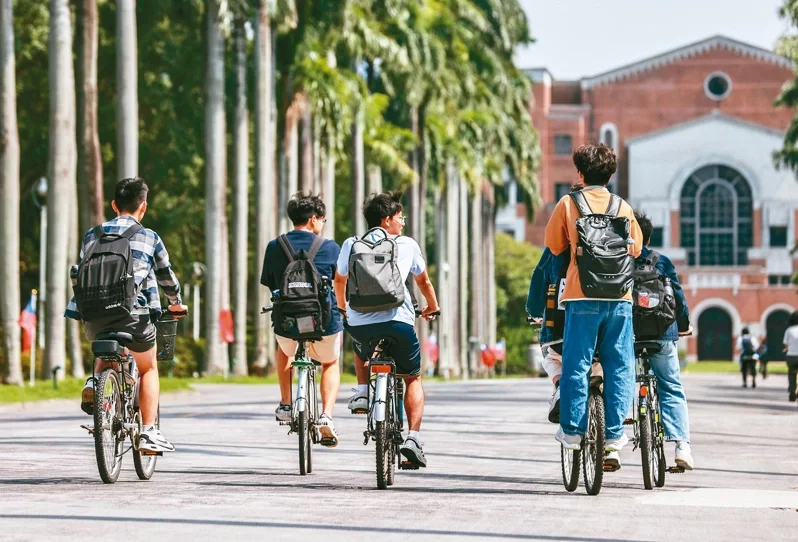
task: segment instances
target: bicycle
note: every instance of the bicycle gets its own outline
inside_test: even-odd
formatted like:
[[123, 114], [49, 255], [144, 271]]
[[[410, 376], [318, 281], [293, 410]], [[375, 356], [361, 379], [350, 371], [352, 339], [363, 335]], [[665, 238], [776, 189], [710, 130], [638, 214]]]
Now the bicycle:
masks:
[[[412, 375], [397, 373], [395, 360], [390, 356], [390, 348], [397, 343], [394, 339], [383, 337], [371, 342], [376, 346], [368, 362], [370, 372], [369, 385], [369, 407], [367, 415], [367, 430], [363, 432], [365, 446], [371, 440], [375, 441], [377, 487], [382, 490], [394, 484], [396, 466], [401, 470], [418, 470], [418, 466], [402, 458], [399, 450], [404, 441], [402, 433], [404, 428], [404, 379]], [[438, 311], [429, 315], [432, 320], [441, 313]], [[422, 314], [416, 311], [416, 317]]]
[[639, 385], [633, 412], [634, 417], [626, 422], [634, 426], [634, 450], [640, 448], [642, 457], [642, 466], [644, 486], [646, 490], [665, 486], [665, 473], [684, 473], [684, 468], [677, 466], [668, 467], [666, 463], [664, 444], [665, 439], [660, 407], [658, 388], [656, 376], [652, 373], [649, 360], [651, 355], [661, 351], [661, 346], [655, 341], [637, 341], [635, 345], [636, 369], [636, 380]]
[[[318, 401], [319, 394], [318, 383], [316, 376], [316, 368], [321, 366], [320, 362], [311, 359], [307, 354], [307, 343], [314, 341], [305, 339], [299, 339], [297, 350], [291, 366], [297, 373], [296, 399], [292, 399], [292, 410], [291, 421], [278, 423], [289, 426], [289, 435], [296, 432], [298, 436], [299, 460], [299, 466], [300, 476], [312, 473], [312, 444], [324, 444], [318, 425], [320, 415]], [[273, 307], [264, 307], [261, 314], [266, 314], [272, 311]]]
[[598, 495], [601, 490], [604, 472], [610, 472], [614, 470], [604, 465], [606, 427], [604, 401], [602, 387], [602, 379], [598, 377], [590, 377], [587, 407], [587, 430], [581, 441], [580, 450], [570, 450], [561, 445], [561, 466], [564, 488], [571, 493], [576, 490], [578, 486], [581, 465], [586, 492], [590, 495]]
[[[153, 476], [158, 456], [162, 456], [163, 452], [152, 452], [140, 449], [138, 443], [142, 428], [142, 419], [139, 407], [139, 375], [134, 358], [125, 347], [134, 341], [132, 335], [124, 332], [108, 331], [98, 334], [91, 346], [94, 358], [114, 365], [103, 370], [95, 382], [95, 399], [93, 411], [93, 425], [80, 425], [94, 437], [95, 452], [99, 473], [103, 482], [109, 484], [116, 482], [120, 473], [123, 454], [132, 450], [134, 466], [138, 479], [148, 480]], [[173, 321], [188, 313], [166, 311], [156, 323]], [[160, 428], [160, 407], [158, 407], [155, 423], [156, 428]], [[124, 442], [129, 436], [131, 443], [130, 449], [124, 450]]]

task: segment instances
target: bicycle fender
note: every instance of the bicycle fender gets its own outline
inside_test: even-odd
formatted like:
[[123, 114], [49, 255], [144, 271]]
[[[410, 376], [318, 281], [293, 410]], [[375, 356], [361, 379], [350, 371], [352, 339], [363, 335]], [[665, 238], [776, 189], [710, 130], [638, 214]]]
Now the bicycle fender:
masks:
[[387, 384], [388, 378], [387, 374], [378, 374], [376, 378], [374, 402], [374, 420], [377, 422], [385, 422], [387, 393]]
[[297, 412], [304, 412], [307, 407], [307, 377], [308, 373], [306, 369], [299, 369], [298, 374], [296, 409]]

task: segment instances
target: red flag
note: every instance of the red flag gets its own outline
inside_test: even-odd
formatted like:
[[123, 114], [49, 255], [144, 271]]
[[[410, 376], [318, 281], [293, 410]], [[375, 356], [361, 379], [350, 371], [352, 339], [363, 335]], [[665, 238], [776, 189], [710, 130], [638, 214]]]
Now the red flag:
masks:
[[29, 353], [32, 347], [33, 335], [37, 325], [37, 317], [36, 310], [37, 294], [35, 290], [34, 290], [28, 303], [21, 313], [19, 320], [19, 325], [22, 330], [22, 353]]
[[234, 330], [234, 325], [232, 311], [228, 308], [220, 310], [220, 333], [222, 342], [227, 343], [233, 343], [235, 339]]

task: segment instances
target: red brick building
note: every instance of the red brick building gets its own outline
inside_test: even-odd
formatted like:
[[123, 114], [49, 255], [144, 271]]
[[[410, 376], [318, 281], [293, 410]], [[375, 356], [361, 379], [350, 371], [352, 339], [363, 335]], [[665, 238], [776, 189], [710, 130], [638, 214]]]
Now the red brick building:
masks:
[[[609, 187], [652, 218], [655, 228], [651, 244], [674, 261], [686, 292], [696, 334], [683, 345], [692, 359], [732, 359], [732, 341], [745, 325], [762, 338], [767, 336], [771, 352], [779, 352], [788, 312], [798, 309], [798, 292], [789, 282], [798, 262], [789, 252], [795, 243], [798, 218], [798, 183], [793, 172], [775, 169], [771, 154], [781, 146], [784, 132], [795, 112], [772, 107], [784, 82], [794, 77], [792, 62], [774, 53], [718, 35], [605, 73], [575, 81], [558, 81], [545, 69], [527, 70], [534, 83], [532, 117], [540, 137], [543, 160], [540, 175], [542, 205], [534, 223], [527, 223], [522, 204], [511, 205], [499, 212], [497, 227], [531, 243], [542, 246], [544, 226], [556, 202], [576, 179], [570, 153], [581, 144], [598, 139], [616, 150], [620, 166]], [[510, 186], [511, 201], [515, 201], [515, 188]]]

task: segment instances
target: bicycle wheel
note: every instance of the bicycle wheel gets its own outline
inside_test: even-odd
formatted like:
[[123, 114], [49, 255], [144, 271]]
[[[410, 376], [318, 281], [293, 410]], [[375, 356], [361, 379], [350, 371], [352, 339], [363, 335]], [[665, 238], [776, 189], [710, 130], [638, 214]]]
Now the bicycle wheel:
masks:
[[121, 468], [122, 451], [125, 438], [122, 426], [124, 418], [120, 384], [117, 375], [111, 368], [103, 370], [97, 381], [95, 389], [94, 426], [95, 451], [99, 473], [104, 483], [114, 483], [118, 478]]
[[653, 487], [652, 473], [654, 469], [654, 456], [655, 454], [653, 444], [653, 416], [651, 411], [647, 411], [646, 414], [640, 416], [639, 420], [640, 428], [640, 446], [642, 458], [642, 465], [644, 488], [650, 491]]
[[315, 441], [314, 437], [318, 420], [318, 395], [316, 387], [315, 375], [315, 371], [311, 371], [308, 376], [312, 384], [308, 390], [312, 396], [307, 403], [308, 421], [307, 451], [306, 454], [306, 473], [312, 473], [312, 447]]
[[569, 450], [561, 445], [561, 461], [563, 481], [565, 487], [567, 491], [572, 492], [576, 490], [578, 486], [580, 471], [580, 450]]
[[386, 482], [387, 486], [392, 486], [395, 481], [395, 471], [397, 462], [398, 450], [398, 446], [396, 442], [396, 434], [397, 430], [396, 415], [398, 411], [396, 401], [398, 400], [394, 384], [390, 392], [392, 400], [388, 402], [388, 410], [386, 413], [386, 419], [392, 421], [386, 435], [388, 448], [386, 461], [388, 466]]
[[308, 419], [308, 412], [307, 408], [298, 414], [298, 420], [299, 460], [300, 474], [305, 475], [309, 472], [308, 467], [311, 466], [310, 449], [310, 439]]
[[[146, 454], [137, 449], [138, 445], [136, 442], [132, 451], [135, 470], [137, 475], [140, 480], [149, 480], [153, 475], [158, 456], [154, 454]], [[159, 429], [160, 427], [160, 407], [158, 407], [155, 423], [155, 427]]]
[[655, 487], [662, 488], [665, 484], [666, 464], [664, 446], [664, 437], [658, 399], [656, 392], [652, 398], [651, 411], [655, 414], [652, 418], [652, 424], [653, 454], [655, 463], [653, 471]]
[[591, 495], [598, 495], [601, 489], [603, 477], [603, 467], [606, 423], [605, 425], [604, 402], [603, 395], [597, 390], [591, 388], [588, 401], [588, 425], [582, 452], [582, 459], [584, 474], [584, 480], [587, 493]]

